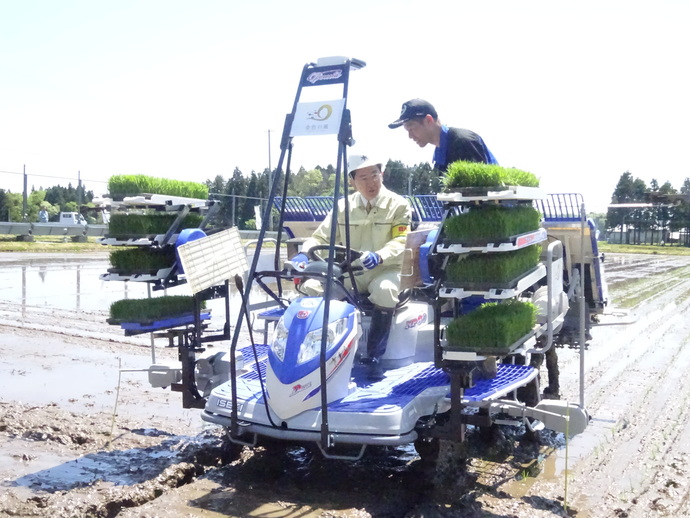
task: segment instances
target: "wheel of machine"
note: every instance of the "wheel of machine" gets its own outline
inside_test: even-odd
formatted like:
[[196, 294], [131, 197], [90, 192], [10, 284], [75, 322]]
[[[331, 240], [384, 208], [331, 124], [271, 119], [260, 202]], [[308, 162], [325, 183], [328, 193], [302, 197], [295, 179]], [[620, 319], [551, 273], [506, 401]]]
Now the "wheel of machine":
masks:
[[423, 462], [437, 462], [440, 450], [440, 440], [437, 438], [420, 438], [414, 441], [414, 447]]
[[220, 458], [222, 464], [225, 465], [229, 464], [239, 459], [243, 449], [243, 445], [232, 442], [226, 435], [223, 440], [221, 447]]

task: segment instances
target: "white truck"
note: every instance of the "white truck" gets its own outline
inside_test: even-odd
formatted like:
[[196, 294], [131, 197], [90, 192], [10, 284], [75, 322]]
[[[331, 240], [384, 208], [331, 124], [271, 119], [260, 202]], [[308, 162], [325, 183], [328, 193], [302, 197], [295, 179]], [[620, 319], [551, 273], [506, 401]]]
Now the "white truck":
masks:
[[59, 216], [59, 224], [64, 225], [86, 225], [87, 223], [84, 217], [80, 213], [76, 212], [61, 212]]

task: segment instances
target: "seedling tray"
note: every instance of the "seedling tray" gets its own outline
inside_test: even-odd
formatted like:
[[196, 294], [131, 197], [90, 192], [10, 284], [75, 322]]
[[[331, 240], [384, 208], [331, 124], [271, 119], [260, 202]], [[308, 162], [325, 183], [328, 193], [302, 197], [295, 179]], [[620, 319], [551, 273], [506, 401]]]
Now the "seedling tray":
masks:
[[504, 200], [526, 200], [545, 199], [546, 195], [542, 189], [538, 187], [512, 186], [496, 186], [492, 187], [463, 187], [455, 188], [453, 192], [441, 193], [437, 194], [437, 199], [442, 202], [452, 203], [493, 200], [499, 201]]
[[[119, 324], [122, 329], [124, 329], [127, 336], [152, 332], [159, 330], [185, 326], [194, 324], [194, 314], [189, 314], [179, 315], [144, 323], [140, 322], [118, 322], [108, 318], [108, 323], [115, 325]], [[208, 320], [211, 318], [210, 311], [200, 313], [200, 321]]]
[[[115, 236], [107, 235], [97, 241], [102, 245], [115, 246], [150, 246], [156, 244], [161, 246], [165, 234], [152, 234], [150, 235], [125, 235]], [[174, 243], [177, 237], [176, 233], [171, 239], [171, 243]]]
[[513, 353], [526, 344], [532, 345], [535, 336], [542, 327], [539, 325], [535, 325], [532, 330], [515, 342], [504, 347], [468, 347], [447, 345], [447, 343], [442, 346], [442, 359], [452, 361], [476, 361], [485, 359], [486, 356], [505, 356]]
[[480, 295], [487, 299], [492, 299], [501, 300], [515, 297], [528, 288], [543, 278], [546, 274], [546, 269], [545, 265], [541, 264], [534, 269], [526, 273], [517, 283], [513, 288], [502, 288], [494, 286], [488, 287], [482, 286], [483, 289], [472, 289], [465, 285], [453, 287], [445, 283], [439, 291], [439, 297], [460, 299], [475, 295]]
[[506, 290], [509, 289], [515, 289], [520, 285], [522, 280], [528, 277], [531, 277], [539, 273], [540, 269], [545, 267], [540, 264], [515, 278], [504, 282], [489, 281], [485, 282], [461, 282], [443, 281], [443, 289], [448, 288], [459, 288], [471, 291], [475, 291], [482, 292], [494, 289]]
[[145, 282], [153, 282], [165, 279], [169, 277], [172, 271], [173, 267], [171, 267], [145, 273], [128, 273], [126, 274], [114, 272], [105, 273], [100, 275], [99, 279], [103, 281], [122, 281]]
[[544, 227], [533, 231], [517, 235], [511, 236], [491, 242], [477, 240], [471, 241], [465, 241], [446, 238], [443, 241], [437, 248], [437, 253], [452, 253], [456, 254], [474, 252], [500, 252], [515, 251], [528, 246], [539, 243], [547, 239], [547, 233]]

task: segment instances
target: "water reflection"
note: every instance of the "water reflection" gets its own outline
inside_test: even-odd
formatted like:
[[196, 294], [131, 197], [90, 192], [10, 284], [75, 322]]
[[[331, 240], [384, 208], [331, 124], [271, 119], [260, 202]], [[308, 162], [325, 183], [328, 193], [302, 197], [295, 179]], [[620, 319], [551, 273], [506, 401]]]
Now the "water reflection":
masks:
[[[106, 281], [98, 279], [100, 275], [106, 273], [110, 265], [107, 254], [95, 254], [23, 254], [10, 257], [6, 254], [0, 254], [0, 302], [12, 304], [20, 304], [23, 317], [27, 307], [43, 307], [71, 311], [108, 312], [111, 304], [120, 299], [153, 297], [167, 295], [192, 295], [189, 285], [185, 284], [165, 290], [152, 290], [150, 283], [129, 281]], [[273, 258], [270, 252], [262, 255], [259, 264], [259, 269], [272, 267]], [[235, 289], [231, 289], [231, 307], [240, 308], [241, 296]], [[265, 293], [257, 287], [252, 293], [252, 299], [267, 300]], [[214, 313], [223, 313], [223, 305], [214, 301], [208, 301]], [[219, 310], [213, 309], [217, 305]]]

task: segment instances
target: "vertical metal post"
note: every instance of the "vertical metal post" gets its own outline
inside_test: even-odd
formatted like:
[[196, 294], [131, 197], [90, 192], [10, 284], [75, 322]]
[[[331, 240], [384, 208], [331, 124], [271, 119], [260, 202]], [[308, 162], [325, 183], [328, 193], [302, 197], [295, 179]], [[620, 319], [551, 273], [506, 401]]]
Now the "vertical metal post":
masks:
[[[152, 364], [156, 364], [156, 363], [155, 340], [153, 331], [150, 334], [150, 344], [151, 358]], [[150, 299], [152, 295], [151, 292], [151, 287], [150, 283], [147, 283], [147, 295], [149, 299]]]
[[26, 222], [28, 217], [27, 186], [28, 183], [27, 180], [26, 168], [24, 164], [23, 175], [23, 204], [22, 217], [21, 221]]
[[[267, 193], [271, 191], [272, 179], [271, 155], [271, 141], [270, 137], [271, 135], [271, 131], [269, 128], [268, 133], [268, 176], [267, 174], [268, 182], [268, 189]], [[269, 208], [268, 215], [269, 213], [268, 230], [273, 232], [273, 223], [272, 219]]]
[[236, 226], [236, 216], [235, 218], [236, 212], [236, 201], [235, 190], [233, 186], [232, 197], [232, 209], [231, 226]]
[[585, 362], [585, 343], [586, 337], [585, 326], [586, 310], [585, 306], [586, 302], [585, 297], [585, 233], [586, 215], [584, 202], [580, 206], [581, 216], [581, 228], [580, 251], [580, 287], [578, 296], [580, 307], [579, 306], [580, 313], [579, 317], [580, 321], [579, 337], [580, 347], [580, 406], [584, 409]]

